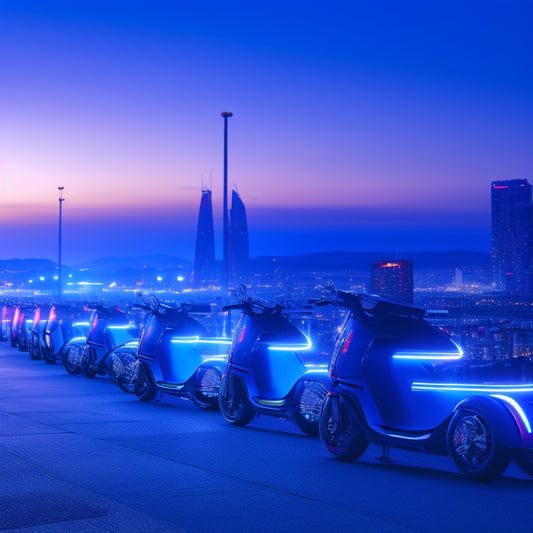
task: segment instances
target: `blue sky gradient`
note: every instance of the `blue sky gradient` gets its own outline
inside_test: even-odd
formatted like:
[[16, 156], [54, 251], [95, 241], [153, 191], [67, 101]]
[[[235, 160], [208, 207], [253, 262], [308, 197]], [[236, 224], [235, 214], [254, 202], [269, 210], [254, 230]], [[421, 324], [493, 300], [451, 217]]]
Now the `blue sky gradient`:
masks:
[[282, 254], [342, 249], [353, 251], [469, 248], [490, 251], [490, 182], [495, 179], [531, 178], [533, 159], [533, 68], [533, 5], [530, 1], [362, 2], [213, 2], [57, 1], [3, 0], [0, 8], [0, 222], [4, 228], [0, 251], [1, 257], [57, 257], [57, 186], [65, 186], [63, 260], [68, 263], [99, 256], [162, 253], [192, 259], [202, 183], [213, 187], [218, 257], [221, 253], [222, 154], [223, 110], [233, 111], [230, 127], [229, 183], [236, 185], [248, 211], [251, 255]]

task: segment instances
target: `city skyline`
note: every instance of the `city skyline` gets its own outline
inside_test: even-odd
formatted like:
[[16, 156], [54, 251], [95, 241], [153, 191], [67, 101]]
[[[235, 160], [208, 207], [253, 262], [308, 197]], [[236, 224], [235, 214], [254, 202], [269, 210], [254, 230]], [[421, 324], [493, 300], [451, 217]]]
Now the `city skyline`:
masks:
[[251, 257], [324, 251], [390, 251], [469, 249], [490, 252], [490, 183], [495, 180], [530, 179], [532, 167], [533, 76], [528, 66], [533, 43], [529, 28], [533, 20], [533, 6], [528, 2], [487, 2], [482, 8], [461, 2], [399, 4], [392, 2], [321, 5], [315, 2], [259, 6], [237, 3], [192, 5], [155, 0], [147, 10], [140, 3], [119, 1], [80, 3], [7, 0], [0, 9], [0, 48], [2, 55], [0, 94], [0, 187], [1, 257], [57, 257], [57, 186], [63, 186], [63, 260], [67, 264], [97, 257], [116, 255], [134, 255], [157, 253], [194, 258], [198, 199], [204, 178], [211, 176], [217, 257], [221, 257], [222, 183], [222, 110], [234, 112], [229, 128], [229, 185], [237, 184], [246, 204]]

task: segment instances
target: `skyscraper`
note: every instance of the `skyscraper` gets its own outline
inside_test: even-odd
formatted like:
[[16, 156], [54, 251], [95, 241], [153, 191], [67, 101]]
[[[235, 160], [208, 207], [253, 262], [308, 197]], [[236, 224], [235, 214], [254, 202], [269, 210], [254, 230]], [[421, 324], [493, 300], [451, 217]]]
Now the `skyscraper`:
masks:
[[413, 304], [413, 263], [409, 260], [393, 261], [372, 263], [372, 278], [371, 282], [372, 288], [372, 293], [385, 298], [399, 303], [408, 304]]
[[212, 204], [212, 191], [205, 188], [202, 192], [199, 213], [197, 231], [193, 280], [195, 284], [199, 284], [208, 281], [215, 279], [215, 249], [214, 228]]
[[232, 275], [240, 277], [248, 272], [249, 262], [249, 244], [247, 222], [245, 207], [238, 193], [234, 189], [232, 192], [232, 203], [230, 213], [230, 266]]
[[531, 262], [533, 258], [532, 226], [533, 228], [532, 187], [525, 178], [505, 181], [493, 181], [491, 185], [492, 246], [491, 260], [495, 289], [516, 295], [531, 295], [533, 275]]

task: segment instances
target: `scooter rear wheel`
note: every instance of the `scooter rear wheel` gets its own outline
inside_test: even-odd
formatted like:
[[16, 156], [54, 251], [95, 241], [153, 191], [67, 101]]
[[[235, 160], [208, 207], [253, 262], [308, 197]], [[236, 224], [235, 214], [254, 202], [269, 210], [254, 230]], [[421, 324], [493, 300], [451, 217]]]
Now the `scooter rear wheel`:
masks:
[[132, 353], [123, 351], [111, 353], [111, 362], [110, 373], [113, 381], [118, 385], [120, 389], [127, 393], [133, 393], [135, 389], [135, 383], [133, 379], [133, 367], [136, 361], [135, 357]]
[[233, 380], [233, 390], [230, 394], [229, 385], [229, 376], [224, 376], [221, 383], [218, 400], [221, 413], [226, 420], [233, 425], [244, 426], [251, 422], [255, 415], [255, 411], [249, 402], [240, 380], [234, 377], [230, 378]]
[[457, 411], [450, 423], [447, 436], [449, 453], [459, 469], [468, 477], [475, 480], [488, 481], [499, 477], [508, 466], [512, 458], [511, 450], [503, 446], [497, 441], [489, 424], [479, 411], [464, 408]]
[[531, 477], [533, 477], [533, 450], [522, 450], [515, 453], [515, 461], [518, 465], [525, 473]]
[[319, 419], [322, 406], [328, 392], [326, 388], [322, 383], [314, 381], [308, 381], [301, 384], [296, 394], [296, 406], [295, 419], [298, 426], [302, 432], [310, 436], [318, 437], [319, 431]]
[[202, 409], [209, 411], [213, 411], [219, 409], [219, 403], [218, 398], [220, 389], [221, 377], [221, 372], [215, 368], [201, 368], [196, 372], [195, 381], [198, 388], [193, 392], [192, 397], [193, 402]]
[[338, 395], [338, 420], [335, 420], [333, 410], [333, 401], [331, 396], [327, 397], [322, 407], [319, 424], [319, 434], [322, 442], [326, 449], [339, 460], [346, 461], [354, 461], [360, 457], [366, 450], [369, 444], [367, 437], [361, 432], [355, 411], [351, 405], [343, 396]]

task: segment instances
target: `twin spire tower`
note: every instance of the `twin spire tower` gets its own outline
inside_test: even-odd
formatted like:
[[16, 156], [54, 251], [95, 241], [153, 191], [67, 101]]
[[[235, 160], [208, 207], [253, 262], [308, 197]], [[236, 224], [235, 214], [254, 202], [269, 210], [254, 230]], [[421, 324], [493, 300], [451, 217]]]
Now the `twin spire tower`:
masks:
[[232, 193], [231, 210], [228, 210], [228, 118], [232, 117], [233, 113], [227, 111], [220, 113], [224, 120], [224, 174], [223, 197], [223, 265], [222, 276], [217, 275], [215, 256], [215, 248], [214, 227], [212, 203], [212, 191], [203, 187], [198, 220], [193, 280], [196, 285], [201, 285], [220, 280], [226, 288], [229, 284], [231, 278], [243, 276], [247, 272], [249, 257], [249, 245], [246, 212], [244, 204], [235, 189]]

